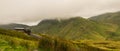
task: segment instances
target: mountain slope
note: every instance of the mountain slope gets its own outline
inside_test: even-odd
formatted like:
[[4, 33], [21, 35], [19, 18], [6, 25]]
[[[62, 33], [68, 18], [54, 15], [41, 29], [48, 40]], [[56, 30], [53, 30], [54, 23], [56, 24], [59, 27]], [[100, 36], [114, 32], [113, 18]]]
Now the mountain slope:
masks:
[[37, 47], [38, 40], [21, 32], [18, 32], [13, 30], [9, 30], [1, 29], [0, 27], [0, 51], [28, 51], [29, 48], [31, 50], [34, 51]]
[[111, 34], [113, 36], [109, 37], [112, 39], [116, 39], [120, 40], [119, 36], [120, 38], [120, 12], [116, 12], [114, 13], [108, 13], [96, 16], [89, 18], [90, 20], [99, 22], [100, 23], [104, 23], [110, 25], [112, 25], [117, 28], [116, 29], [113, 33], [112, 31]]
[[120, 19], [120, 12], [117, 12], [113, 13], [109, 13], [103, 14], [89, 18], [91, 20], [102, 22], [111, 23], [115, 24], [119, 24], [120, 26], [120, 21], [119, 23]]
[[[36, 26], [32, 27], [32, 29], [34, 32], [35, 33], [50, 34], [48, 35], [54, 36], [58, 36], [62, 38], [71, 39], [76, 39], [74, 40], [79, 39], [92, 39], [96, 40], [97, 39], [102, 40], [107, 39], [105, 38], [109, 35], [105, 33], [107, 32], [105, 31], [109, 31], [109, 27], [110, 28], [114, 29], [114, 26], [110, 25], [103, 24], [92, 21], [79, 17], [74, 17], [76, 18], [72, 18], [63, 20], [54, 20], [56, 19], [52, 20], [44, 20], [41, 22]], [[112, 31], [114, 31], [113, 29]]]

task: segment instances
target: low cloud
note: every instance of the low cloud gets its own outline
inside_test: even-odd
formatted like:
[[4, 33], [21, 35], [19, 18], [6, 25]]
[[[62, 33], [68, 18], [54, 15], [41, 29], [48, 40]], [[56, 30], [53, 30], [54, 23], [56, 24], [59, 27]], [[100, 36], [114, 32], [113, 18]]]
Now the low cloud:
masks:
[[0, 24], [16, 23], [21, 23], [30, 25], [37, 24], [36, 22], [38, 22], [43, 19], [47, 19], [60, 18], [67, 18], [77, 16], [81, 16], [85, 18], [86, 18], [100, 14], [108, 12], [113, 12], [120, 11], [120, 0], [0, 0]]

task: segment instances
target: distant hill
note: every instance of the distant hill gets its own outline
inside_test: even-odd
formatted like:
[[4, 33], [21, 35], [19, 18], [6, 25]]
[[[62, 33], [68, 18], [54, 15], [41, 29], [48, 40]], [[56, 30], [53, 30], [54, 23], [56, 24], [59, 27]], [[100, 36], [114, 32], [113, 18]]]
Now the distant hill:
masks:
[[7, 29], [12, 29], [16, 27], [25, 28], [30, 26], [27, 25], [14, 23], [10, 23], [12, 24], [0, 25], [0, 28]]
[[120, 12], [117, 12], [113, 13], [107, 13], [96, 16], [90, 18], [88, 19], [96, 21], [100, 22], [104, 22], [108, 23], [119, 24], [120, 26]]
[[100, 23], [96, 22], [86, 19], [80, 17], [76, 17], [74, 18], [66, 19], [62, 20], [52, 19], [48, 20], [44, 20], [41, 22], [36, 26], [32, 27], [32, 29], [34, 32], [35, 33], [48, 34], [52, 36], [58, 36], [62, 38], [71, 39], [76, 39], [74, 40], [79, 39], [92, 39], [97, 40], [95, 39], [99, 40], [97, 39], [102, 40], [103, 40], [107, 39], [108, 35], [109, 37], [108, 32], [114, 32], [116, 30], [114, 26]]

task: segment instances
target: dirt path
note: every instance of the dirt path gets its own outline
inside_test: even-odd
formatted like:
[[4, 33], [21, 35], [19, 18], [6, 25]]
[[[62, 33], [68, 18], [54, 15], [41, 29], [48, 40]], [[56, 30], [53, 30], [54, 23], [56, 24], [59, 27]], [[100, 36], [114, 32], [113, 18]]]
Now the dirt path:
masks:
[[42, 38], [42, 37], [36, 34], [31, 34], [30, 36], [38, 39]]

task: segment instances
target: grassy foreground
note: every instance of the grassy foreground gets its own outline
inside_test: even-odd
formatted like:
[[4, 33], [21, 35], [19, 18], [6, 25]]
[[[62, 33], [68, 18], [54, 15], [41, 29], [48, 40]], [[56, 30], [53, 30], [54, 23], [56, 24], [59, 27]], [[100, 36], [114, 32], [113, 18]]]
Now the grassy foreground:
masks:
[[65, 40], [57, 38], [49, 38], [51, 37], [43, 36], [45, 37], [37, 41], [30, 40], [26, 40], [19, 38], [12, 37], [4, 35], [0, 35], [0, 39], [1, 37], [0, 42], [0, 51], [32, 51], [36, 50], [41, 51], [118, 51], [120, 50], [120, 46], [118, 45], [120, 45], [120, 41], [100, 41], [86, 40], [72, 41]]
[[80, 40], [74, 41], [70, 40], [72, 41], [68, 40], [64, 40], [59, 38], [51, 38], [47, 36], [48, 37], [44, 36], [47, 38], [42, 38], [44, 39], [40, 40], [39, 44], [39, 48], [43, 49], [43, 51], [120, 51], [120, 47], [119, 44], [120, 46], [120, 41], [107, 41], [103, 40], [105, 41], [93, 40]]
[[92, 40], [77, 40], [75, 41], [71, 40], [67, 40], [55, 37], [48, 36], [46, 35], [41, 34], [39, 35], [43, 37], [39, 39], [37, 39], [32, 37], [28, 35], [25, 35], [25, 34], [21, 32], [11, 31], [0, 29], [0, 51], [120, 51], [120, 47], [119, 44], [120, 46], [120, 41], [98, 41], [94, 40], [96, 41]]

